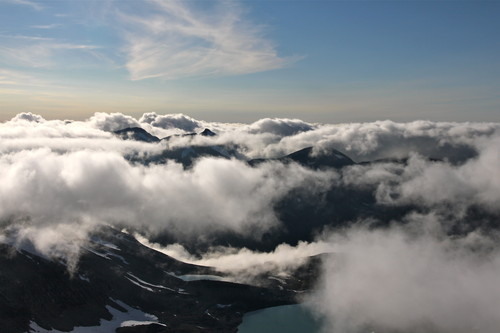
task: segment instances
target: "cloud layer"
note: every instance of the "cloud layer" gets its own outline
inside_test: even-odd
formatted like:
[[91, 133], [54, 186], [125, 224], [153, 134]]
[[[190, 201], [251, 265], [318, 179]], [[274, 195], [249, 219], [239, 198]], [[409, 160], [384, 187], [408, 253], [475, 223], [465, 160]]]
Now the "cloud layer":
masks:
[[[223, 145], [237, 150], [240, 158], [279, 157], [311, 145], [317, 152], [334, 147], [358, 159], [410, 158], [405, 165], [388, 162], [353, 166], [342, 170], [341, 185], [371, 188], [381, 204], [401, 205], [413, 202], [430, 207], [447, 204], [470, 205], [477, 204], [497, 213], [496, 203], [500, 197], [500, 183], [490, 175], [499, 173], [498, 134], [499, 123], [443, 123], [421, 122], [404, 123], [382, 122], [357, 124], [322, 125], [287, 119], [264, 119], [248, 125], [201, 122], [184, 115], [169, 115], [145, 114], [139, 120], [119, 113], [97, 113], [85, 122], [53, 120], [48, 121], [35, 114], [23, 113], [0, 125], [2, 142], [0, 159], [3, 171], [3, 216], [23, 211], [52, 219], [63, 212], [61, 220], [77, 211], [76, 216], [87, 210], [96, 215], [104, 214], [102, 220], [114, 217], [118, 220], [127, 215], [139, 220], [137, 213], [129, 212], [130, 203], [141, 209], [141, 214], [153, 214], [141, 220], [165, 219], [164, 214], [160, 212], [167, 202], [171, 202], [170, 219], [184, 223], [225, 223], [236, 228], [243, 228], [250, 215], [253, 220], [274, 220], [268, 207], [292, 188], [306, 182], [333, 181], [338, 176], [334, 170], [329, 173], [314, 172], [298, 166], [269, 163], [252, 168], [239, 160], [202, 159], [189, 171], [176, 164], [143, 166], [127, 162], [124, 156], [131, 154], [155, 154], [171, 148], [192, 145], [210, 146]], [[153, 144], [119, 139], [110, 132], [129, 127], [141, 127], [161, 137], [173, 134], [196, 132], [209, 128], [216, 132], [217, 136], [175, 136], [166, 141]], [[204, 214], [204, 219], [193, 212], [189, 206], [196, 204]], [[54, 206], [45, 201], [50, 199], [62, 200]], [[50, 216], [49, 209], [43, 207], [61, 207]], [[448, 163], [450, 156], [461, 163]], [[429, 162], [428, 156], [439, 160]], [[157, 222], [145, 221], [153, 226]]]
[[500, 254], [496, 245], [497, 238], [473, 234], [461, 239], [440, 238], [425, 233], [417, 234], [396, 227], [386, 230], [354, 229], [343, 235], [336, 235], [331, 239], [337, 255], [326, 262], [320, 289], [309, 298], [313, 310], [327, 317], [328, 331], [341, 332], [381, 331], [386, 332], [438, 332], [442, 333], [461, 332], [496, 332], [500, 324], [496, 310], [500, 303], [500, 289], [495, 282], [500, 271]]
[[[494, 282], [500, 271], [500, 259], [497, 232], [500, 212], [497, 204], [500, 200], [500, 123], [440, 123], [421, 121], [408, 123], [382, 122], [350, 124], [311, 124], [295, 119], [263, 119], [251, 124], [211, 123], [177, 114], [170, 115], [146, 114], [139, 119], [118, 113], [97, 113], [87, 121], [47, 120], [37, 114], [23, 113], [0, 125], [0, 241], [31, 249], [49, 257], [63, 257], [69, 268], [76, 267], [80, 248], [86, 241], [87, 233], [104, 225], [123, 227], [152, 235], [167, 231], [181, 242], [160, 249], [185, 261], [213, 266], [240, 279], [266, 271], [283, 272], [301, 263], [299, 257], [333, 251], [334, 255], [326, 261], [319, 290], [309, 298], [314, 310], [327, 318], [328, 330], [335, 332], [357, 332], [368, 329], [391, 332], [494, 332], [500, 325], [495, 311], [500, 305], [500, 291]], [[213, 248], [196, 258], [184, 250], [181, 240], [192, 239], [208, 242], [222, 232], [258, 239], [265, 233], [283, 228], [275, 204], [298, 189], [312, 197], [335, 187], [354, 188], [372, 195], [380, 207], [411, 207], [401, 218], [380, 228], [373, 228], [377, 221], [364, 221], [344, 230], [327, 229], [319, 241], [294, 245], [282, 244], [269, 254], [238, 248]], [[293, 163], [287, 164], [274, 160], [251, 167], [247, 159], [279, 157], [311, 145], [317, 155], [335, 147], [357, 161], [372, 161], [330, 170], [313, 170]], [[152, 156], [194, 145], [235, 151], [231, 159], [208, 157], [198, 158], [189, 169], [175, 162], [143, 164], [130, 162], [128, 156]], [[171, 136], [168, 140], [152, 143], [121, 139], [111, 132], [128, 127], [140, 127], [161, 138]], [[200, 132], [206, 127], [215, 132], [216, 136], [174, 135]], [[372, 223], [372, 228], [360, 227]]]
[[[131, 163], [124, 157], [131, 154], [159, 154], [170, 146], [165, 142], [152, 144], [120, 139], [109, 131], [131, 126], [157, 127], [160, 131], [164, 127], [178, 131], [190, 130], [198, 121], [184, 116], [162, 116], [147, 114], [139, 120], [120, 114], [108, 114], [98, 113], [85, 122], [46, 120], [36, 114], [24, 113], [1, 125], [0, 185], [0, 219], [3, 225], [20, 224], [33, 229], [66, 224], [85, 225], [90, 228], [107, 224], [133, 227], [152, 233], [167, 231], [183, 238], [208, 237], [220, 231], [229, 231], [257, 238], [271, 228], [278, 227], [280, 223], [274, 211], [273, 205], [295, 187], [320, 188], [332, 178], [334, 173], [323, 172], [319, 173], [296, 165], [285, 165], [275, 162], [262, 164], [258, 167], [251, 167], [244, 161], [233, 159], [204, 158], [199, 160], [188, 170], [173, 161], [165, 164], [148, 166]], [[29, 233], [9, 233], [20, 237]], [[40, 251], [45, 252], [46, 248], [39, 245]]]
[[172, 163], [147, 167], [129, 164], [120, 154], [107, 151], [93, 151], [85, 150], [61, 154], [44, 148], [3, 155], [0, 159], [1, 168], [5, 170], [0, 177], [2, 184], [0, 195], [3, 199], [0, 208], [3, 217], [14, 216], [31, 216], [34, 223], [44, 224], [71, 221], [91, 220], [100, 223], [129, 224], [154, 231], [169, 230], [181, 235], [199, 235], [226, 229], [241, 233], [254, 228], [262, 232], [278, 223], [272, 208], [274, 202], [290, 190], [304, 182], [322, 182], [329, 178], [323, 174], [316, 174], [298, 166], [288, 166], [270, 163], [257, 168], [252, 168], [241, 161], [220, 159], [201, 159], [187, 172], [180, 164]]

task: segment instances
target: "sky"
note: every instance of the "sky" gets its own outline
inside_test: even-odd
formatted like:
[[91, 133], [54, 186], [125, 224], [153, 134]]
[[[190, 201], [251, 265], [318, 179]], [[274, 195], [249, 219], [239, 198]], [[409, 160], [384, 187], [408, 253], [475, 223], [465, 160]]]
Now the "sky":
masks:
[[420, 119], [436, 121], [500, 121], [500, 1], [289, 1], [285, 0], [259, 1], [200, 0], [196, 1], [136, 0], [82, 0], [78, 1], [0, 0], [0, 121], [9, 120], [21, 111], [41, 114], [46, 119], [87, 119], [97, 112], [119, 112], [138, 118], [147, 111], [162, 114], [182, 113], [206, 121], [251, 122], [265, 117], [296, 118], [311, 122], [333, 123], [383, 120], [408, 121]]

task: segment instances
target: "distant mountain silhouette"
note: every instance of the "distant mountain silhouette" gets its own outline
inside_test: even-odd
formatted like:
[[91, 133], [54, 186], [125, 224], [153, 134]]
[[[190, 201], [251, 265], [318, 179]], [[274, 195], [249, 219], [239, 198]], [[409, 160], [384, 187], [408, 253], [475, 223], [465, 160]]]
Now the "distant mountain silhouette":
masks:
[[127, 128], [115, 131], [114, 133], [123, 139], [128, 140], [132, 140], [146, 142], [158, 142], [161, 140], [157, 137], [152, 135], [148, 132], [142, 128], [138, 127], [133, 127], [131, 128]]
[[179, 134], [175, 134], [167, 137], [162, 138], [162, 140], [169, 140], [176, 137], [193, 137], [198, 135], [205, 136], [214, 136], [218, 135], [210, 130], [211, 129], [205, 128], [202, 132], [198, 133], [194, 132], [190, 133]]
[[296, 162], [303, 166], [314, 169], [335, 168], [337, 169], [346, 166], [356, 164], [349, 157], [337, 150], [333, 149], [327, 152], [315, 153], [313, 147], [307, 147], [282, 157], [266, 159], [255, 159], [248, 161], [252, 165], [256, 165], [268, 161], [276, 161], [285, 163]]

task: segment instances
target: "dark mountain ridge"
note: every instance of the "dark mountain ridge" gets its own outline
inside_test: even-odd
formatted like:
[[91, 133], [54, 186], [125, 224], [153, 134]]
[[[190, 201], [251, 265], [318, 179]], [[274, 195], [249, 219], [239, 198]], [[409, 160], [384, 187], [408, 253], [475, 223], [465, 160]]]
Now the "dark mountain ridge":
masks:
[[159, 138], [151, 134], [142, 128], [138, 127], [133, 127], [131, 128], [127, 128], [115, 131], [114, 134], [125, 140], [132, 140], [146, 142], [151, 143], [155, 142], [159, 142], [160, 140]]
[[346, 155], [337, 150], [333, 149], [326, 152], [324, 151], [318, 153], [314, 152], [314, 147], [307, 147], [279, 158], [261, 159], [253, 159], [249, 161], [249, 165], [255, 166], [268, 161], [277, 161], [283, 163], [290, 163], [294, 162], [306, 167], [314, 169], [327, 169], [329, 168], [340, 169], [346, 166], [353, 165], [356, 163]]

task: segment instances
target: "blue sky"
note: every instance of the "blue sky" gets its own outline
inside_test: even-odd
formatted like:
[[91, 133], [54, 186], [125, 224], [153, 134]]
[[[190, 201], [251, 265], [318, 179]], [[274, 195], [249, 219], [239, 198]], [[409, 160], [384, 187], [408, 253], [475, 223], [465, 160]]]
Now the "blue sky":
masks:
[[74, 1], [0, 0], [0, 119], [5, 120], [20, 112], [34, 112], [49, 118], [83, 119], [97, 112], [121, 112], [138, 117], [145, 112], [184, 113], [199, 119], [248, 122], [264, 117], [289, 117], [318, 122], [344, 122], [389, 119], [400, 121], [419, 119], [455, 121], [500, 121], [500, 1], [494, 1], [258, 1], [86, 0]]

